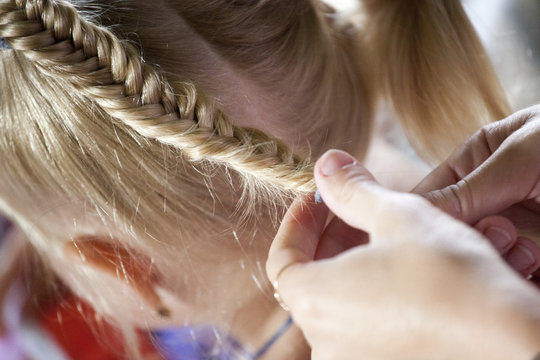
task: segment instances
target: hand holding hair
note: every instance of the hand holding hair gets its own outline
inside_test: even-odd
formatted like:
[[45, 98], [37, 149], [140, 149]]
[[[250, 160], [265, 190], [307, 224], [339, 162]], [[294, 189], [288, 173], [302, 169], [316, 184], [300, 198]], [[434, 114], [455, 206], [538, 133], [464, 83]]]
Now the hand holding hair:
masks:
[[[315, 179], [325, 204], [314, 204], [308, 201], [296, 201], [285, 217], [270, 250], [267, 269], [270, 280], [278, 283], [279, 294], [312, 347], [312, 358], [317, 360], [369, 358], [398, 359], [438, 359], [446, 358], [473, 359], [532, 359], [540, 349], [540, 294], [506, 266], [481, 234], [444, 213], [419, 196], [391, 191], [380, 186], [369, 172], [344, 152], [332, 150], [326, 153], [315, 165]], [[366, 243], [364, 231], [369, 233], [369, 244], [354, 247], [338, 255], [320, 261], [321, 249], [329, 239], [341, 244]], [[336, 220], [325, 226], [329, 210], [356, 231], [328, 231]]]
[[510, 220], [516, 227], [520, 236], [510, 234], [508, 225], [503, 223], [508, 220], [492, 218], [490, 227], [483, 225], [483, 229], [496, 228], [506, 235], [507, 241], [500, 237], [494, 244], [512, 266], [524, 275], [540, 275], [540, 249], [530, 238], [540, 239], [540, 107], [536, 106], [521, 111], [501, 121], [485, 126], [460, 147], [445, 161], [422, 181], [413, 191], [423, 195], [435, 205], [457, 218], [471, 224], [488, 215], [500, 214]]

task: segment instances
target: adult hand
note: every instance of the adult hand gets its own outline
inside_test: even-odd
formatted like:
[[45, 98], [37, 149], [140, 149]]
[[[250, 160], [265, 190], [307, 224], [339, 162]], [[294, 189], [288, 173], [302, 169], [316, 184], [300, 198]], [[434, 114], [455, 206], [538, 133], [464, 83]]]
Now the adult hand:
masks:
[[503, 120], [484, 127], [459, 148], [444, 162], [423, 180], [413, 191], [422, 194], [438, 207], [457, 218], [471, 224], [486, 216], [498, 214], [507, 218], [517, 227], [519, 234], [524, 236], [517, 237], [508, 222], [498, 217], [480, 223], [481, 231], [492, 240], [493, 244], [514, 268], [526, 276], [532, 273], [540, 276], [540, 249], [530, 238], [540, 239], [540, 107], [533, 107], [519, 112]]
[[[419, 196], [393, 192], [379, 186], [364, 168], [343, 152], [330, 151], [316, 163], [315, 178], [325, 204], [313, 204], [307, 201], [296, 201], [285, 217], [270, 250], [267, 271], [271, 281], [279, 281], [279, 294], [290, 310], [296, 324], [300, 326], [311, 346], [313, 359], [471, 359], [531, 359], [540, 349], [540, 294], [501, 262], [498, 255], [479, 233], [441, 211]], [[313, 260], [323, 252], [336, 250], [327, 243], [364, 243], [367, 237], [363, 231], [369, 232], [369, 244], [354, 247], [336, 256], [322, 260]], [[325, 227], [329, 209], [349, 227], [333, 226], [335, 220]]]

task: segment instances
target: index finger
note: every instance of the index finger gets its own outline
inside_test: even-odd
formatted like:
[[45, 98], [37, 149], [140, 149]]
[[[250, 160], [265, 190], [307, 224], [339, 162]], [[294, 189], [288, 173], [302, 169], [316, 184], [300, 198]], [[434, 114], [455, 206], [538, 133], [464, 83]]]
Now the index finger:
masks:
[[294, 264], [303, 263], [314, 260], [319, 241], [324, 230], [329, 211], [327, 207], [323, 204], [316, 204], [311, 201], [306, 201], [306, 198], [301, 198], [294, 201], [283, 219], [277, 234], [271, 246], [266, 266], [268, 276], [271, 282], [275, 282], [280, 274], [287, 268]]
[[517, 113], [508, 118], [484, 127], [478, 131], [454, 151], [451, 156], [442, 163], [423, 179], [412, 191], [413, 193], [422, 194], [447, 187], [455, 184], [467, 176], [492, 156], [506, 139], [513, 133], [524, 125], [533, 116], [529, 110], [525, 110]]

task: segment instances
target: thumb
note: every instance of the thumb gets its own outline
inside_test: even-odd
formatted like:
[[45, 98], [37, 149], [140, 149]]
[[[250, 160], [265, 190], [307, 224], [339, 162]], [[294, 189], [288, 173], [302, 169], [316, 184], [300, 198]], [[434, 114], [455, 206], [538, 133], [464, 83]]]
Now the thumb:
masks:
[[[387, 189], [378, 184], [372, 174], [347, 153], [337, 150], [329, 150], [317, 162], [315, 168], [315, 180], [320, 193], [326, 204], [333, 213], [352, 227], [363, 230], [372, 234], [386, 232], [387, 225], [390, 218], [400, 218], [397, 210], [410, 201], [402, 201], [406, 199], [410, 200], [415, 196], [410, 194], [398, 193]], [[417, 196], [419, 203], [421, 198]]]
[[486, 216], [496, 214], [519, 202], [526, 200], [532, 195], [537, 182], [538, 169], [533, 167], [538, 161], [532, 158], [534, 154], [518, 146], [514, 148], [502, 147], [498, 150], [482, 164], [456, 183], [434, 191], [429, 192], [423, 195], [433, 204], [449, 214], [468, 223], [474, 223]]

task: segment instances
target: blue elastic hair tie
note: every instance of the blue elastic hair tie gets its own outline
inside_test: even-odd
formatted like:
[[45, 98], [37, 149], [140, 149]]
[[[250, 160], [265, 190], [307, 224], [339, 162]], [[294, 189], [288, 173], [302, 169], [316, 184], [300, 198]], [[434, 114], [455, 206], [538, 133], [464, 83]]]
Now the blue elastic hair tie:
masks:
[[318, 189], [317, 189], [314, 196], [315, 203], [318, 204], [323, 203], [324, 201]]
[[9, 49], [10, 49], [9, 45], [7, 43], [5, 38], [1, 37], [0, 38], [0, 50]]

